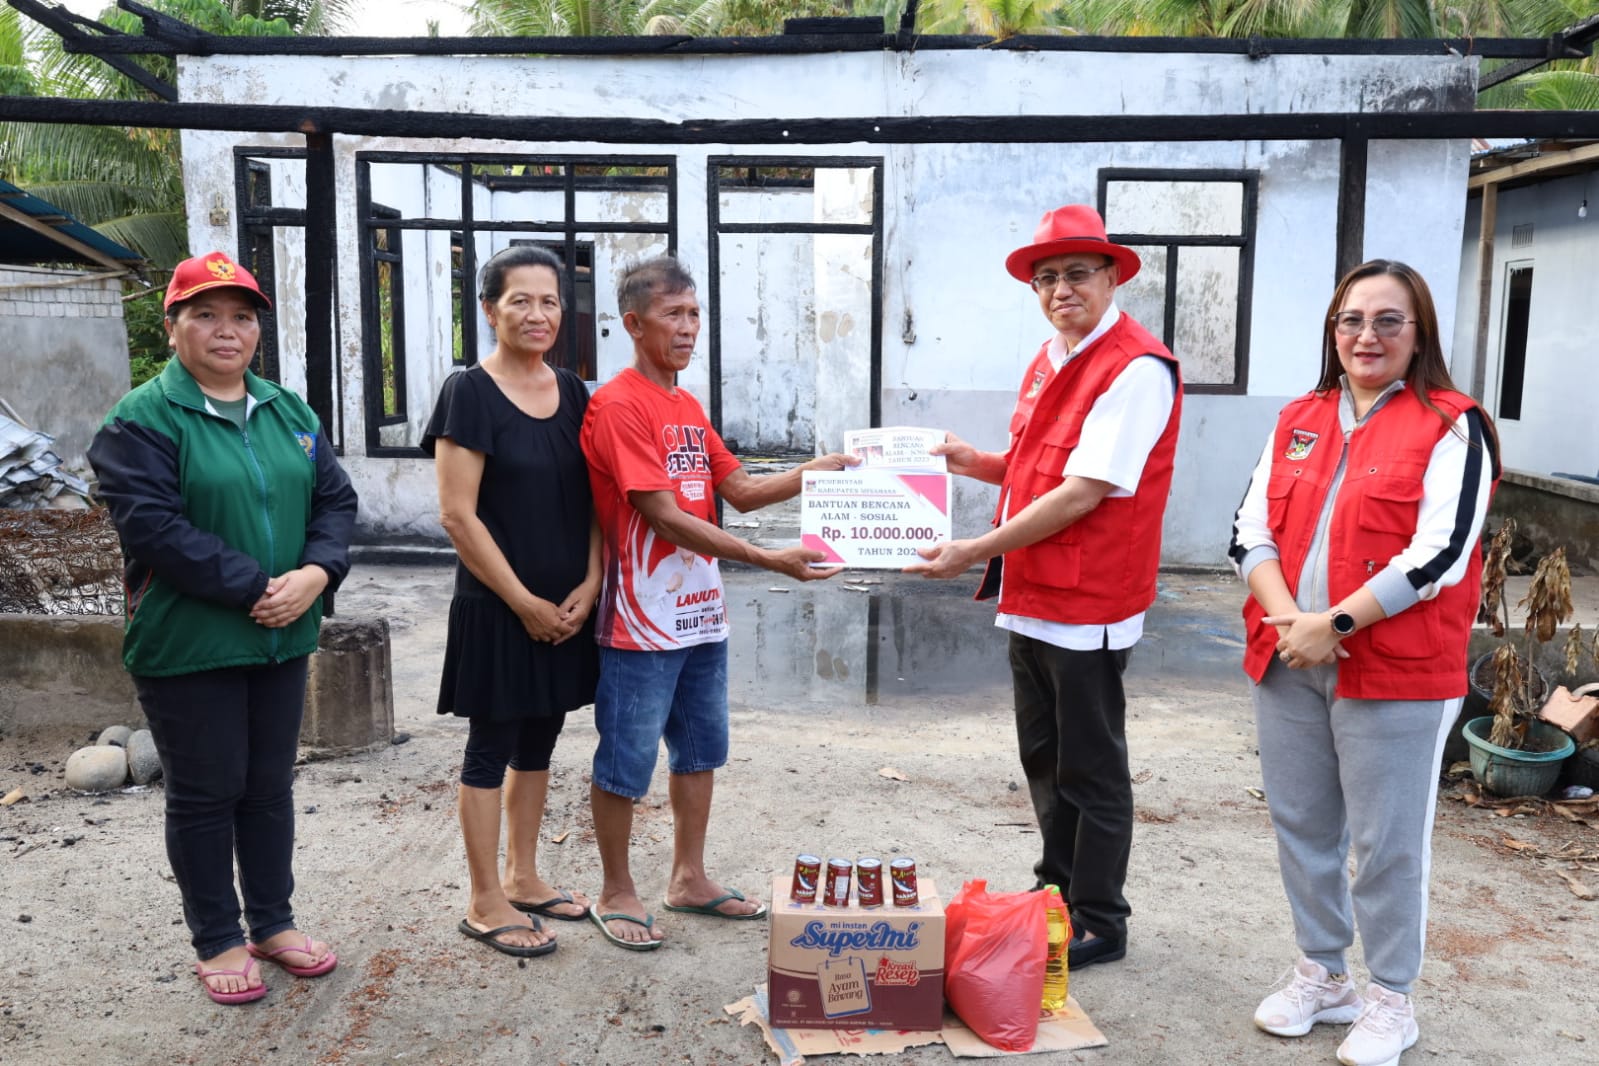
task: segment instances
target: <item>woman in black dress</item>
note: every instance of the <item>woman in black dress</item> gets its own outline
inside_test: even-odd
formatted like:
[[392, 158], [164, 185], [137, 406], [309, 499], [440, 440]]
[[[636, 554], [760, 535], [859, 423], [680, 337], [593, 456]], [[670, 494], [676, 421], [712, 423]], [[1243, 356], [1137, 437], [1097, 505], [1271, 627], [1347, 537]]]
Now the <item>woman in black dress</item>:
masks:
[[[490, 258], [479, 277], [483, 311], [498, 343], [482, 363], [446, 379], [422, 445], [436, 460], [441, 520], [459, 556], [438, 711], [470, 719], [459, 792], [459, 809], [472, 892], [460, 932], [509, 955], [534, 956], [555, 950], [556, 940], [539, 919], [583, 920], [589, 900], [551, 886], [536, 870], [536, 848], [548, 790], [550, 756], [567, 712], [592, 703], [598, 673], [591, 614], [601, 586], [601, 547], [579, 435], [589, 394], [579, 376], [544, 362], [558, 335], [562, 317], [560, 263], [550, 252], [519, 245]], [[509, 828], [503, 877], [498, 862], [501, 802]]]

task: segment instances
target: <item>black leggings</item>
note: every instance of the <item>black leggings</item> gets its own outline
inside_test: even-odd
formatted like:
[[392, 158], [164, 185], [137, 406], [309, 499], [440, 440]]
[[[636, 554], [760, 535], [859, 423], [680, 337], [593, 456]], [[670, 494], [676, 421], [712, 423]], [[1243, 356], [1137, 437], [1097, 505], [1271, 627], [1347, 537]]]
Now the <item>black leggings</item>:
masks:
[[556, 741], [564, 725], [565, 712], [508, 721], [491, 721], [475, 717], [469, 718], [469, 731], [460, 777], [461, 783], [474, 788], [497, 789], [502, 786], [507, 765], [514, 770], [535, 772], [548, 770]]

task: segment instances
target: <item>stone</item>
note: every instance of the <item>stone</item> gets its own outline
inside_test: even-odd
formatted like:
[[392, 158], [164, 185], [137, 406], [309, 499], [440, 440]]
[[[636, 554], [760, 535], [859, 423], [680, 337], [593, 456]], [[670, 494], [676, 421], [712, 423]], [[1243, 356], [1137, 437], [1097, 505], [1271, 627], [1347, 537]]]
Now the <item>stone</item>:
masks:
[[99, 792], [119, 788], [124, 784], [128, 771], [126, 754], [121, 747], [95, 745], [79, 749], [66, 762], [66, 783], [69, 788], [85, 792]]
[[108, 745], [125, 748], [133, 731], [125, 725], [115, 724], [106, 727], [99, 735], [96, 744], [102, 746]]
[[161, 775], [162, 769], [152, 735], [149, 730], [138, 730], [131, 735], [127, 745], [127, 768], [134, 784], [145, 785]]

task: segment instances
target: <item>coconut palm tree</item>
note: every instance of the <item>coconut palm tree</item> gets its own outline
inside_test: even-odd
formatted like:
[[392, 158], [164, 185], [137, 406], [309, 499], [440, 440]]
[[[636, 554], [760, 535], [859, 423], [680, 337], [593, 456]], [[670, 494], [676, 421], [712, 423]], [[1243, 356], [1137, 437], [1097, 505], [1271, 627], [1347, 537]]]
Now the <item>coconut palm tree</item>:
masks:
[[680, 34], [696, 36], [760, 36], [780, 34], [787, 18], [883, 13], [889, 7], [897, 20], [899, 6], [890, 0], [863, 0], [852, 5], [848, 0], [471, 0], [466, 5], [470, 34], [486, 36], [598, 36]]
[[[158, 269], [167, 269], [188, 254], [178, 130], [7, 123], [0, 125], [0, 176], [23, 185], [107, 236], [140, 252]], [[30, 95], [129, 100], [151, 99], [149, 91], [91, 56], [67, 52], [54, 34], [20, 20], [16, 10], [0, 5], [0, 76], [12, 91]], [[149, 0], [149, 6], [213, 35], [278, 36], [336, 26], [354, 4], [348, 0]], [[139, 18], [109, 5], [98, 21], [129, 34], [141, 33]], [[149, 55], [141, 60], [154, 75], [172, 81], [177, 71], [171, 57]], [[17, 75], [7, 63], [8, 54], [26, 54], [30, 46], [34, 56]]]
[[[0, 124], [0, 177], [26, 187], [112, 239], [139, 252], [152, 264], [151, 277], [159, 284], [172, 266], [188, 255], [179, 131], [137, 128], [7, 123]], [[92, 56], [66, 53], [57, 36], [21, 19], [14, 9], [0, 4], [0, 92], [59, 97], [138, 100], [151, 98], [146, 90]], [[299, 0], [295, 3], [253, 0], [146, 0], [146, 5], [212, 34], [278, 36], [297, 31], [324, 32], [336, 26], [353, 5], [349, 0]], [[164, 356], [158, 291], [125, 305], [135, 381], [159, 369]], [[128, 34], [142, 32], [138, 18], [109, 5], [98, 21]], [[175, 77], [175, 65], [169, 57], [149, 56], [141, 60], [151, 72], [169, 81]]]

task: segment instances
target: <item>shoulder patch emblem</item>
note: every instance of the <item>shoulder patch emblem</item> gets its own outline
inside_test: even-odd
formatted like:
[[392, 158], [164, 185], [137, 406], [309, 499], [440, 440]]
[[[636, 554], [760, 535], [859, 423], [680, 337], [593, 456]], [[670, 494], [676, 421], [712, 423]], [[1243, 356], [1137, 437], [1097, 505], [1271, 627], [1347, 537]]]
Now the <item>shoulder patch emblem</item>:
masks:
[[315, 433], [295, 431], [294, 435], [307, 459], [314, 462], [316, 458], [317, 442]]
[[1307, 430], [1293, 429], [1285, 456], [1288, 460], [1299, 461], [1307, 458], [1320, 435]]

